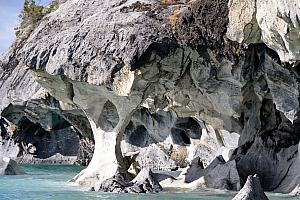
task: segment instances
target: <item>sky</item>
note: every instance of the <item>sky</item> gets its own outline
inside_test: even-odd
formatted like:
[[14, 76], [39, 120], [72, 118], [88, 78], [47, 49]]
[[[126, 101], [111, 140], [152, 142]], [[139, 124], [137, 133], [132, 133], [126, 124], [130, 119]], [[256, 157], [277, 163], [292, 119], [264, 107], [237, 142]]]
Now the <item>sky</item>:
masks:
[[[19, 22], [19, 17], [18, 17], [21, 11], [23, 6], [24, 0], [0, 0], [0, 54], [1, 54], [8, 50], [9, 47], [15, 39], [15, 33], [14, 28], [18, 26]], [[41, 5], [45, 5], [49, 4], [52, 0], [36, 0], [37, 4]]]

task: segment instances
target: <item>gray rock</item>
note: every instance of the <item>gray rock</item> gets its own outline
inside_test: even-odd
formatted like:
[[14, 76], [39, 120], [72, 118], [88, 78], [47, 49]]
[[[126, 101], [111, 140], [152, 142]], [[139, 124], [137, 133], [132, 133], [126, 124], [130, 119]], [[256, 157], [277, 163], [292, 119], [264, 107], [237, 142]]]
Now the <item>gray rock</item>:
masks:
[[[159, 183], [155, 176], [150, 169], [144, 168], [139, 172], [139, 173], [133, 180], [129, 181], [128, 179], [128, 175], [119, 173], [108, 179], [102, 182], [99, 188], [97, 191], [107, 192], [128, 193], [156, 193], [162, 191], [162, 188]], [[91, 189], [95, 191], [95, 188]]]
[[18, 163], [27, 164], [39, 164], [58, 165], [73, 165], [77, 163], [78, 161], [78, 160], [77, 156], [65, 156], [58, 153], [55, 154], [47, 158], [37, 158], [30, 154], [26, 154], [22, 156], [17, 158], [16, 160]]
[[234, 200], [268, 200], [268, 198], [265, 194], [260, 184], [260, 181], [258, 176], [257, 175], [251, 176], [253, 175], [249, 175], [245, 184], [241, 190], [239, 192], [233, 199]]
[[7, 157], [0, 157], [0, 175], [20, 175], [25, 173], [20, 169], [20, 168], [17, 163], [17, 162]]
[[[17, 126], [24, 117], [34, 124], [39, 124], [43, 130], [49, 130], [60, 126], [61, 121], [70, 123], [81, 135], [89, 138], [93, 135], [95, 143], [94, 155], [88, 167], [73, 179], [76, 183], [91, 185], [104, 181], [121, 171], [125, 174], [134, 160], [127, 159], [125, 155], [132, 155], [153, 143], [158, 143], [166, 156], [163, 162], [175, 161], [177, 166], [187, 166], [194, 158], [199, 156], [204, 168], [208, 168], [217, 156], [221, 154], [229, 161], [216, 164], [212, 170], [225, 168], [216, 183], [210, 186], [224, 188], [223, 180], [227, 180], [230, 166], [235, 166], [244, 184], [249, 174], [257, 173], [262, 179], [262, 187], [266, 190], [274, 190], [280, 192], [289, 192], [299, 184], [299, 172], [295, 160], [299, 158], [296, 146], [299, 142], [299, 73], [297, 69], [299, 56], [299, 10], [294, 1], [278, 0], [276, 6], [274, 1], [247, 1], [209, 0], [181, 2], [177, 5], [167, 5], [154, 0], [105, 1], [69, 0], [44, 18], [30, 36], [0, 59], [0, 112]], [[238, 143], [237, 136], [219, 132], [218, 129], [240, 134]], [[228, 41], [227, 37], [239, 43]], [[120, 147], [125, 140], [125, 148]], [[190, 177], [191, 181], [199, 176]], [[64, 120], [56, 120], [58, 116]]]
[[[270, 0], [265, 1], [245, 0], [240, 1], [238, 0], [234, 0], [228, 2], [229, 12], [229, 23], [227, 31], [227, 36], [229, 39], [237, 41], [241, 43], [243, 42], [247, 44], [263, 42], [275, 51], [277, 52], [281, 60], [286, 62], [293, 60], [299, 60], [299, 47], [294, 44], [299, 42], [299, 37], [295, 36], [295, 34], [299, 33], [299, 23], [298, 19], [300, 14], [299, 2], [296, 0], [281, 0], [274, 2]], [[287, 27], [291, 27], [289, 31]]]
[[156, 193], [162, 191], [163, 189], [156, 178], [152, 171], [148, 168], [143, 168], [138, 174], [129, 184], [131, 186], [127, 187], [125, 191], [131, 193]]
[[97, 188], [93, 187], [89, 190], [93, 191], [97, 190], [95, 191], [109, 192], [113, 192], [118, 193], [123, 192], [128, 185], [128, 180], [126, 180], [127, 178], [125, 174], [117, 173], [112, 177], [101, 182], [101, 185]]
[[203, 168], [203, 163], [197, 158], [194, 159], [190, 167], [184, 175], [185, 175], [185, 182], [190, 183], [197, 180], [202, 179], [203, 181], [203, 186], [207, 186], [205, 187], [220, 189], [235, 190], [235, 191], [240, 189], [240, 180], [236, 166], [236, 164], [234, 160], [233, 161], [225, 162], [221, 155], [220, 157], [215, 158], [207, 168]]
[[162, 151], [157, 145], [151, 145], [148, 147], [146, 147], [142, 149], [136, 158], [136, 160], [139, 164], [141, 168], [149, 168], [155, 170], [170, 170], [175, 168], [178, 166], [174, 163], [176, 162], [169, 157], [166, 152]]
[[20, 151], [20, 149], [18, 145], [19, 144], [16, 144], [14, 140], [10, 139], [6, 140], [7, 139], [1, 139], [0, 137], [0, 156], [5, 157], [9, 157], [13, 159], [16, 159]]

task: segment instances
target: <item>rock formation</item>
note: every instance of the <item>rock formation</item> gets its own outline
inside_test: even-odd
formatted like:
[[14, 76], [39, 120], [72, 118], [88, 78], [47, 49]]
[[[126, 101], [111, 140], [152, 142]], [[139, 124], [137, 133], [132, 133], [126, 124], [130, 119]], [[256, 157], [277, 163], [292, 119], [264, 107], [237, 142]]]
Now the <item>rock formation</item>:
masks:
[[[58, 127], [50, 127], [46, 130], [38, 124], [36, 124], [24, 117], [15, 124], [7, 123], [3, 118], [1, 123], [3, 127], [0, 139], [0, 155], [15, 159], [19, 163], [39, 163], [58, 164], [56, 163], [65, 164], [74, 164], [76, 163], [86, 165], [91, 160], [93, 149], [93, 142], [87, 137], [82, 137], [79, 132], [63, 120], [54, 115], [52, 116]], [[4, 115], [10, 120], [11, 115]]]
[[152, 172], [149, 168], [143, 168], [139, 173], [134, 179], [130, 181], [130, 175], [129, 175], [118, 173], [112, 177], [103, 181], [99, 182], [99, 187], [97, 187], [97, 183], [96, 182], [96, 187], [93, 187], [92, 191], [93, 190], [105, 192], [116, 192], [121, 193], [119, 192], [130, 193], [156, 193], [162, 191], [162, 188], [158, 181]]
[[8, 157], [0, 157], [0, 175], [17, 175], [24, 174], [24, 173], [19, 167], [16, 161], [13, 160]]
[[164, 178], [160, 178], [160, 183], [163, 188], [178, 188], [197, 189], [206, 187], [209, 188], [228, 190], [232, 190], [236, 191], [240, 189], [240, 180], [238, 172], [236, 167], [236, 163], [234, 160], [226, 162], [222, 156], [216, 158], [205, 168], [199, 157], [194, 159], [188, 168], [181, 173], [177, 178], [165, 176]]
[[[39, 25], [26, 40], [10, 49], [0, 60], [0, 114], [19, 128], [23, 120], [36, 124], [44, 130], [60, 130], [64, 128], [59, 122], [70, 125], [84, 138], [93, 138], [95, 145], [93, 157], [87, 168], [71, 180], [94, 188], [102, 184], [111, 183], [121, 175], [127, 177], [129, 168], [135, 175], [146, 166], [160, 169], [162, 165], [168, 168], [189, 166], [196, 157], [203, 168], [192, 175], [193, 164], [186, 180], [216, 188], [239, 189], [239, 179], [243, 187], [249, 174], [259, 174], [263, 189], [267, 191], [290, 192], [299, 184], [298, 146], [300, 137], [299, 110], [299, 3], [295, 0], [266, 1], [262, 2], [252, 1], [221, 0], [215, 1], [206, 0], [176, 1], [132, 0], [126, 1], [112, 0], [108, 1], [68, 0], [60, 5], [56, 10], [43, 18]], [[217, 183], [207, 184], [214, 178], [213, 170], [221, 171], [226, 168]], [[157, 162], [151, 163], [151, 158], [154, 154], [160, 156]], [[221, 155], [223, 159], [215, 166], [216, 158]], [[124, 184], [128, 184], [131, 180], [123, 177]], [[150, 159], [142, 159], [143, 155], [149, 155]], [[228, 176], [235, 169], [234, 176]], [[227, 183], [233, 177], [233, 181]]]
[[234, 200], [252, 200], [256, 199], [263, 200], [268, 200], [268, 199], [263, 190], [260, 184], [259, 178], [257, 175], [251, 176], [253, 175], [249, 175], [246, 182], [244, 186], [239, 192], [233, 199]]

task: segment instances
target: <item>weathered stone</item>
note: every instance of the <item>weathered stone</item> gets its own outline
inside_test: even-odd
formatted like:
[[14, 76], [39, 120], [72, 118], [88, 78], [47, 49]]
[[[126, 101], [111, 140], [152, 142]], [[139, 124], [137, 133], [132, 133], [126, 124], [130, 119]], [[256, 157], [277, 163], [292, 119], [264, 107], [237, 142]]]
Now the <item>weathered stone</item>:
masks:
[[[4, 127], [4, 132], [10, 132], [8, 135], [7, 133], [3, 142], [2, 148], [10, 148], [10, 152], [14, 150], [15, 154], [9, 157], [15, 158], [19, 156], [16, 160], [23, 163], [55, 163], [74, 164], [74, 157], [77, 157], [77, 161], [86, 165], [90, 162], [93, 149], [93, 143], [88, 137], [92, 138], [90, 127], [87, 119], [83, 117], [79, 120], [80, 116], [84, 115], [82, 111], [76, 110], [68, 111], [63, 111], [58, 108], [59, 106], [57, 101], [51, 97], [47, 97], [46, 99], [38, 100], [33, 100], [25, 104], [27, 105], [9, 105], [2, 113], [2, 115], [5, 119], [10, 121], [9, 124]], [[55, 160], [53, 156], [51, 159], [46, 159], [58, 153], [62, 155], [64, 158], [56, 157], [59, 159]], [[84, 146], [84, 141], [90, 140], [89, 148], [82, 147]], [[79, 150], [81, 148], [85, 148], [84, 152]], [[8, 146], [8, 144], [14, 144], [15, 148], [12, 145]], [[85, 126], [81, 124], [86, 123]]]
[[222, 157], [223, 156], [220, 156], [215, 159], [212, 162], [207, 168], [203, 168], [203, 165], [200, 160], [196, 158], [192, 163], [190, 167], [184, 175], [185, 175], [185, 182], [192, 183], [190, 182], [196, 181], [198, 185], [197, 187], [205, 186], [206, 187], [220, 189], [235, 190], [239, 190], [240, 188], [240, 181], [238, 173], [236, 168], [236, 164], [235, 161], [230, 161], [226, 163]]
[[289, 194], [292, 196], [300, 196], [300, 185], [299, 185]]
[[156, 193], [162, 191], [162, 188], [158, 181], [152, 172], [149, 168], [143, 168], [139, 173], [129, 184], [130, 186], [126, 188], [126, 190], [124, 191], [131, 193]]
[[142, 149], [139, 154], [136, 158], [136, 161], [140, 164], [141, 168], [147, 168], [159, 170], [168, 170], [173, 169], [177, 167], [174, 160], [172, 160], [170, 156], [169, 156], [156, 145], [152, 145], [148, 147]]
[[24, 174], [24, 173], [19, 167], [16, 161], [13, 160], [7, 157], [0, 157], [0, 175], [17, 175]]
[[[238, 189], [236, 170], [244, 184], [248, 175], [257, 173], [261, 178], [262, 187], [266, 190], [274, 190], [280, 192], [291, 192], [299, 183], [298, 151], [296, 146], [299, 142], [299, 72], [296, 61], [299, 57], [298, 32], [299, 22], [298, 18], [299, 6], [292, 6], [296, 1], [266, 1], [262, 2], [225, 0], [213, 1], [208, 0], [181, 2], [177, 5], [167, 5], [153, 0], [107, 1], [68, 0], [60, 5], [58, 9], [46, 16], [28, 38], [16, 49], [10, 51], [0, 59], [0, 113], [17, 125], [24, 116], [32, 123], [38, 124], [45, 131], [61, 126], [61, 121], [70, 123], [82, 136], [90, 138], [92, 134], [95, 144], [94, 154], [89, 166], [72, 180], [77, 183], [97, 188], [101, 183], [117, 174], [128, 174], [129, 167], [135, 164], [138, 172], [136, 155], [142, 156], [153, 142], [159, 147], [160, 165], [174, 163], [181, 168], [188, 165], [198, 156], [204, 169], [200, 170], [203, 175], [190, 172], [188, 186], [205, 185], [216, 188]], [[121, 178], [115, 176], [107, 185], [115, 184]], [[224, 160], [217, 162], [215, 158], [220, 155], [224, 155]], [[58, 116], [64, 120], [54, 120], [49, 116]], [[122, 188], [124, 182], [120, 181], [115, 188]], [[235, 181], [227, 183], [233, 176]], [[150, 163], [149, 159], [143, 159], [146, 163]], [[184, 178], [179, 183], [185, 185]], [[226, 35], [232, 40], [237, 42], [228, 41]], [[215, 177], [222, 168], [222, 173]]]
[[58, 153], [56, 153], [56, 154], [46, 158], [37, 158], [30, 154], [26, 154], [16, 159], [17, 162], [20, 163], [25, 164], [23, 163], [30, 164], [39, 164], [58, 165], [71, 165], [76, 164], [77, 161], [78, 163], [77, 156], [65, 156]]
[[119, 192], [130, 193], [156, 193], [162, 191], [162, 188], [152, 172], [149, 168], [143, 168], [133, 180], [129, 181], [130, 180], [128, 176], [129, 175], [118, 173], [112, 177], [102, 182], [98, 189], [93, 188], [92, 190], [95, 190], [105, 192], [116, 192], [121, 193]]
[[13, 159], [16, 159], [19, 153], [20, 149], [19, 147], [12, 139], [6, 140], [0, 138], [0, 156], [5, 157], [9, 157]]
[[263, 42], [270, 48], [277, 52], [281, 60], [285, 62], [292, 61], [300, 60], [299, 48], [297, 44], [300, 42], [299, 31], [299, 19], [300, 11], [299, 2], [296, 0], [283, 0], [275, 1], [269, 0], [265, 1], [245, 0], [231, 0], [228, 2], [229, 12], [229, 23], [227, 31], [227, 37], [232, 40], [247, 44]]
[[256, 199], [263, 200], [268, 200], [268, 198], [265, 194], [260, 184], [260, 181], [258, 176], [257, 175], [251, 176], [253, 175], [249, 175], [245, 184], [241, 190], [239, 192], [233, 199], [234, 200], [252, 200]]
[[101, 182], [99, 188], [96, 188], [94, 187], [90, 190], [94, 191], [111, 192], [115, 192], [119, 193], [124, 191], [128, 184], [128, 180], [126, 180], [126, 175], [118, 173], [112, 177]]

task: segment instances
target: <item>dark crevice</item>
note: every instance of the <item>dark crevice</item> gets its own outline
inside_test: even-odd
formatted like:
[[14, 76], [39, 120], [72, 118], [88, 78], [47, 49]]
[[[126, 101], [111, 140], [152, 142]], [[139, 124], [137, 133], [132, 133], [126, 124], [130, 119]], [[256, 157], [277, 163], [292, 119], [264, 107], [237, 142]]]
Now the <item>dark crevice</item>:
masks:
[[169, 56], [171, 53], [176, 51], [176, 49], [180, 48], [180, 47], [178, 43], [174, 41], [169, 39], [166, 39], [161, 42], [152, 43], [142, 55], [140, 57], [137, 53], [135, 57], [134, 56], [134, 61], [131, 65], [131, 70], [133, 70], [137, 69], [145, 64], [152, 61], [150, 59], [153, 52], [157, 55], [162, 59], [163, 59]]

